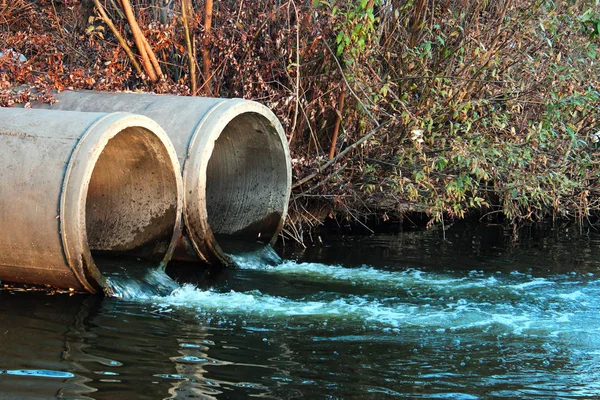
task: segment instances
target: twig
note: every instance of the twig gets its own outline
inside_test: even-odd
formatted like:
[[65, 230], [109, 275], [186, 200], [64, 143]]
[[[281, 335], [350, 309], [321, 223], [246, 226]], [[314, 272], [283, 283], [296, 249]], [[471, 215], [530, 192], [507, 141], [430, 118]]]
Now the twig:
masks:
[[440, 212], [441, 216], [441, 220], [443, 236], [443, 241], [446, 241], [446, 230], [444, 222], [444, 218], [443, 211]]
[[327, 43], [326, 41], [322, 41], [322, 42], [328, 50], [336, 63], [344, 81], [347, 87], [350, 91], [353, 96], [359, 103], [365, 112], [377, 126], [379, 123], [366, 106], [363, 102], [357, 95], [352, 88], [345, 75], [343, 68], [335, 54]]
[[115, 36], [126, 53], [135, 69], [139, 75], [142, 75], [142, 70], [134, 55], [125, 40], [117, 29], [99, 1], [100, 0], [94, 0], [94, 3], [100, 14], [103, 20]]
[[346, 168], [347, 164], [345, 164], [338, 168], [327, 176], [316, 184], [299, 194], [295, 196], [295, 198], [308, 196], [308, 194], [322, 185], [330, 180], [336, 175], [344, 169]]
[[302, 193], [298, 195], [297, 194], [296, 198], [304, 197], [313, 198], [332, 199], [336, 198], [340, 198], [353, 197], [352, 195], [348, 195], [336, 194], [335, 195], [331, 194], [316, 194]]
[[217, 67], [213, 69], [213, 70], [208, 81], [205, 81], [201, 87], [197, 89], [197, 93], [195, 93], [193, 94], [196, 95], [199, 91], [200, 93], [203, 89], [208, 83], [222, 67], [226, 60], [227, 59], [223, 58]]
[[293, 4], [295, 13], [296, 21], [296, 70], [295, 105], [295, 109], [293, 122], [292, 127], [290, 133], [290, 142], [292, 139], [296, 128], [298, 117], [299, 108], [300, 74], [300, 48], [299, 39], [300, 41], [299, 33], [300, 25], [298, 12], [294, 1], [290, 2]]
[[337, 141], [340, 127], [343, 116], [343, 111], [346, 93], [346, 87], [344, 86], [340, 95], [339, 106], [337, 112], [337, 116], [333, 133], [332, 140], [329, 153], [329, 158], [330, 160], [334, 158]]
[[237, 21], [239, 24], [241, 12], [243, 7], [244, 1], [242, 1], [244, 0], [240, 1], [240, 5], [237, 15]]
[[399, 81], [410, 80], [421, 80], [419, 79], [428, 80], [435, 80], [442, 79], [455, 80], [459, 80], [471, 82], [471, 81], [476, 82], [486, 83], [493, 84], [491, 83], [500, 84], [507, 84], [511, 82], [500, 80], [494, 80], [478, 79], [466, 78], [457, 76], [447, 75], [436, 76], [416, 75], [410, 76], [399, 77], [389, 80], [395, 82]]
[[51, 1], [51, 2], [54, 13], [55, 19], [56, 17], [56, 22], [58, 26], [61, 37], [65, 38], [64, 37], [64, 33], [65, 33], [64, 29], [61, 24], [60, 18], [55, 5], [54, 0]]
[[382, 124], [378, 124], [378, 126], [366, 135], [351, 145], [347, 147], [335, 157], [326, 163], [322, 166], [318, 168], [317, 172], [313, 173], [309, 175], [297, 182], [292, 186], [293, 189], [307, 182], [315, 177], [343, 157], [349, 152], [366, 141], [367, 140], [380, 130], [391, 123], [391, 119]]
[[504, 211], [502, 210], [493, 210], [495, 211], [491, 211], [483, 215], [479, 218], [479, 222], [480, 222], [486, 217], [490, 215], [498, 213], [502, 213]]
[[[307, 223], [312, 226], [316, 226], [321, 225], [323, 224], [322, 219], [320, 219], [311, 212], [301, 203], [299, 205], [304, 211], [304, 218], [306, 222]], [[294, 205], [298, 205], [298, 202], [294, 201]]]
[[[288, 230], [284, 228], [283, 227], [282, 232], [286, 234], [303, 248], [306, 249], [307, 247], [303, 242], [297, 235], [298, 235], [297, 230], [294, 227], [294, 229], [296, 232], [293, 233]], [[291, 225], [289, 226], [294, 226], [292, 225]]]
[[118, 15], [120, 19], [124, 19], [125, 17], [123, 13], [117, 4], [115, 4], [115, 0], [110, 0], [110, 4], [111, 3], [113, 8], [116, 12]]
[[344, 208], [345, 208], [347, 213], [358, 223], [364, 227], [366, 229], [372, 234], [375, 233], [372, 229], [365, 225], [358, 217], [354, 215], [350, 209], [343, 203], [341, 203]]
[[[194, 60], [195, 72], [195, 74], [197, 70], [199, 72], [198, 60], [197, 53], [196, 38], [192, 33], [191, 37], [191, 41], [192, 41], [191, 45], [192, 49], [192, 55]], [[196, 80], [195, 78], [196, 86], [198, 85], [198, 79], [196, 74]], [[193, 96], [197, 94], [198, 88], [194, 94], [193, 92]]]
[[417, 4], [414, 6], [415, 14], [413, 18], [410, 35], [410, 42], [409, 46], [414, 49], [417, 37], [420, 32], [422, 27], [421, 24], [425, 20], [428, 4], [423, 0], [418, 0]]

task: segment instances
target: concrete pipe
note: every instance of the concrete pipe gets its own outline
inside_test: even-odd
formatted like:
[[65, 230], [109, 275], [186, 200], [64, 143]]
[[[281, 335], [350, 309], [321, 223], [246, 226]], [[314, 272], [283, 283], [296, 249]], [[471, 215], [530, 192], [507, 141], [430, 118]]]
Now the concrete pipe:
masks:
[[180, 243], [174, 258], [184, 259], [198, 255], [205, 261], [211, 263], [232, 264], [229, 254], [235, 253], [240, 242], [260, 242], [267, 244], [275, 241], [285, 221], [291, 189], [291, 167], [288, 144], [280, 122], [268, 108], [256, 102], [239, 99], [222, 99], [127, 93], [75, 92], [56, 93], [57, 102], [51, 109], [110, 112], [125, 111], [148, 116], [160, 124], [172, 141], [183, 166], [185, 236]]
[[182, 185], [176, 154], [168, 138], [160, 126], [146, 117], [124, 113], [111, 114], [0, 108], [0, 280], [92, 292], [110, 291], [99, 261], [105, 254], [134, 256], [148, 261], [143, 267], [167, 264], [181, 231]]

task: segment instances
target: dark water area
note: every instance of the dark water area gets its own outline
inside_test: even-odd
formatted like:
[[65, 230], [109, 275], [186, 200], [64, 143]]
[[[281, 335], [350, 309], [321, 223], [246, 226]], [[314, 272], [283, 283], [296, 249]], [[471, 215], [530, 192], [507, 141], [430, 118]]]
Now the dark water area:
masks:
[[178, 284], [171, 291], [169, 278], [159, 292], [139, 287], [123, 291], [121, 298], [0, 290], [0, 399], [167, 399], [244, 399], [250, 397], [282, 399], [341, 399], [424, 398], [447, 399], [514, 398], [600, 398], [600, 233], [561, 229], [523, 232], [518, 242], [512, 244], [512, 235], [497, 227], [454, 225], [447, 232], [445, 241], [439, 231], [405, 233], [390, 235], [323, 238], [324, 246], [305, 249], [278, 249], [282, 259], [275, 254], [247, 254], [236, 259], [240, 267], [222, 271], [198, 271], [189, 265], [166, 270]]

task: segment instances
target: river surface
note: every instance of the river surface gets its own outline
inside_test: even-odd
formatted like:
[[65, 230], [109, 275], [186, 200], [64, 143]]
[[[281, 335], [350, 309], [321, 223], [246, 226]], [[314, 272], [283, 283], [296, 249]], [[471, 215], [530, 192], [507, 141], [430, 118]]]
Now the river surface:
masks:
[[238, 268], [219, 273], [202, 271], [187, 266], [167, 270], [178, 283], [168, 282], [157, 292], [138, 287], [119, 291], [122, 298], [0, 290], [0, 399], [58, 398], [75, 399], [243, 399], [251, 397], [282, 399], [348, 399], [419, 398], [452, 399], [504, 398], [600, 398], [600, 233], [558, 230], [524, 233], [516, 244], [498, 227], [452, 226], [443, 241], [440, 231], [414, 232], [366, 237], [324, 238], [324, 246], [304, 250], [284, 249], [282, 261], [275, 257], [240, 256]]

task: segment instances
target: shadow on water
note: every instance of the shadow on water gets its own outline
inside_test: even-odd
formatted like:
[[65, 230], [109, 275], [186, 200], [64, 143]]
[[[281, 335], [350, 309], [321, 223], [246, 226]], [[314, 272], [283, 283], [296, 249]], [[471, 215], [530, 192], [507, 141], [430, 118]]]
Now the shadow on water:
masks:
[[551, 273], [569, 273], [575, 269], [580, 272], [597, 271], [600, 252], [597, 242], [600, 232], [589, 228], [582, 232], [575, 226], [565, 227], [552, 227], [542, 225], [527, 227], [520, 230], [516, 240], [511, 229], [498, 225], [488, 225], [464, 222], [457, 222], [447, 228], [445, 240], [440, 228], [429, 231], [367, 236], [336, 236], [323, 238], [324, 246], [310, 246], [304, 249], [291, 246], [279, 249], [284, 259], [295, 259], [307, 262], [316, 262], [328, 265], [342, 265], [349, 267], [367, 265], [383, 269], [415, 268], [425, 271], [438, 271], [442, 270], [465, 271], [486, 269], [507, 271], [530, 272], [540, 275]]

